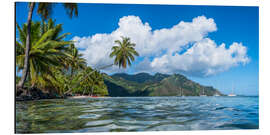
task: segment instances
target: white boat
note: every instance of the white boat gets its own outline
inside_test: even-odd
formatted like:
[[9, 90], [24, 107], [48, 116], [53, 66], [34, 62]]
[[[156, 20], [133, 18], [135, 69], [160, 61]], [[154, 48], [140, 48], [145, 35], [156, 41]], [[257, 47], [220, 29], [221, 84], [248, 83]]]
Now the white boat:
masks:
[[204, 94], [204, 87], [203, 90], [203, 94], [199, 96], [203, 97], [208, 96]]
[[232, 94], [229, 94], [227, 95], [232, 97], [233, 96], [238, 96], [236, 94], [230, 93]]
[[214, 96], [221, 96], [218, 94], [214, 94]]
[[232, 85], [232, 91], [229, 95], [228, 93], [228, 96], [233, 97], [238, 95], [234, 94], [234, 89]]

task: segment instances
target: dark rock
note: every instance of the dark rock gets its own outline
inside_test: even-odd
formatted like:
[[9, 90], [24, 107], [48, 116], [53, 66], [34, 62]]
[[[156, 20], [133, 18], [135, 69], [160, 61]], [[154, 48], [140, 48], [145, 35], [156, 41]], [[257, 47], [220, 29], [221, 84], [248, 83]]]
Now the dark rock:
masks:
[[17, 89], [16, 92], [16, 101], [25, 101], [32, 100], [47, 99], [61, 98], [65, 98], [63, 97], [58, 96], [54, 93], [46, 93], [42, 91], [42, 90], [35, 87], [32, 87], [28, 89], [26, 88], [22, 89], [22, 88]]
[[24, 91], [20, 89], [16, 91], [16, 96], [20, 96], [23, 92]]

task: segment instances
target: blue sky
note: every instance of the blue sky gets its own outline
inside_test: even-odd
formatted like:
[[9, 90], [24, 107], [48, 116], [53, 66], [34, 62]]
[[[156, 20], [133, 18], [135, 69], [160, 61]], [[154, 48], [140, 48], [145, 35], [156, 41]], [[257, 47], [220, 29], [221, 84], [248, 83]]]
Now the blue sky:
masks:
[[[230, 93], [233, 86], [236, 94], [254, 95], [258, 95], [259, 53], [258, 15], [259, 13], [258, 7], [204, 6], [159, 5], [141, 5], [107, 4], [79, 4], [79, 16], [75, 18], [71, 19], [67, 16], [61, 4], [55, 5], [51, 18], [55, 18], [57, 23], [62, 23], [64, 31], [72, 33], [67, 39], [78, 40], [77, 46], [81, 48], [81, 52], [85, 55], [89, 65], [97, 64], [102, 65], [112, 62], [100, 56], [93, 55], [103, 48], [99, 48], [104, 44], [104, 48], [108, 47], [112, 44], [106, 42], [121, 34], [130, 36], [138, 46], [138, 50], [141, 55], [133, 64], [134, 65], [123, 72], [132, 73], [143, 72], [141, 67], [148, 68], [144, 71], [154, 74], [156, 72], [180, 73], [184, 74], [189, 78], [204, 85], [211, 85], [226, 94]], [[200, 61], [197, 56], [207, 56], [209, 55], [192, 53], [193, 62], [190, 66], [186, 66], [191, 62], [185, 60], [186, 56], [175, 57], [175, 53], [181, 55], [196, 46], [198, 48], [209, 45], [215, 51], [223, 43], [226, 48], [219, 50], [224, 52], [224, 58], [230, 52], [229, 48], [234, 42], [241, 58], [230, 59], [235, 60], [237, 64], [229, 62], [230, 58], [227, 63], [211, 58], [205, 58], [210, 59], [210, 63]], [[26, 22], [27, 14], [27, 3], [17, 3], [16, 10], [16, 21], [20, 25]], [[147, 48], [153, 50], [154, 54], [146, 50], [143, 43], [154, 45], [153, 48]], [[33, 20], [40, 20], [40, 17], [35, 12], [33, 16]], [[189, 28], [195, 27], [185, 33], [181, 32], [182, 28]], [[163, 65], [172, 65], [167, 68], [162, 65], [161, 61], [164, 60], [169, 63]], [[139, 64], [146, 58], [148, 58], [148, 65]], [[208, 69], [213, 69], [214, 73], [210, 72], [210, 75], [204, 75]], [[104, 72], [113, 73], [120, 71], [116, 69], [109, 70]], [[217, 62], [220, 66], [212, 66], [212, 62]], [[219, 55], [216, 53], [205, 52], [214, 56]], [[239, 53], [246, 49], [245, 54]], [[183, 35], [178, 37], [173, 34], [178, 34]], [[167, 42], [161, 41], [163, 37]], [[173, 28], [179, 26], [179, 30]], [[167, 32], [159, 32], [164, 29]], [[197, 28], [202, 26], [202, 30]], [[199, 68], [194, 68], [197, 64]], [[185, 23], [180, 24], [181, 20]], [[170, 34], [171, 37], [165, 36]], [[234, 57], [235, 53], [230, 56]]]

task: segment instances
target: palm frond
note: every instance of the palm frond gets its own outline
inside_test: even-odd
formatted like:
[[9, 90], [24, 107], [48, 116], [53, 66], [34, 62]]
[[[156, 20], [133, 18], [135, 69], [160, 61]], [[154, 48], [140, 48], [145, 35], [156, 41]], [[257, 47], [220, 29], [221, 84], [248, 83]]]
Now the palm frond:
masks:
[[78, 8], [76, 3], [64, 3], [64, 7], [66, 10], [66, 11], [70, 18], [72, 18], [72, 16], [78, 16]]
[[113, 46], [111, 50], [113, 50], [112, 51], [109, 56], [111, 58], [115, 56], [114, 60], [114, 64], [119, 66], [119, 68], [121, 67], [126, 68], [128, 63], [128, 66], [131, 66], [131, 61], [134, 61], [135, 59], [133, 55], [138, 56], [139, 56], [138, 52], [136, 52], [134, 48], [135, 46], [135, 44], [133, 43], [131, 43], [130, 38], [121, 36], [122, 40], [123, 41], [118, 40], [114, 40], [115, 44], [118, 44], [118, 46]]

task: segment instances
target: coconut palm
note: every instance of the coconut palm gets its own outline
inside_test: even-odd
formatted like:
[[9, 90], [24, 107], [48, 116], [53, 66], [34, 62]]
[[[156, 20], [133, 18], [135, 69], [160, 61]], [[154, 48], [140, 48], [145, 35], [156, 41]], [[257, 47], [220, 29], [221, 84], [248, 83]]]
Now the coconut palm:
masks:
[[84, 58], [82, 58], [83, 55], [79, 53], [78, 49], [73, 45], [75, 44], [71, 44], [69, 48], [69, 54], [68, 52], [69, 57], [67, 61], [71, 71], [71, 74], [70, 75], [72, 80], [74, 72], [75, 69], [79, 70], [80, 69], [84, 69], [86, 66], [86, 62]]
[[122, 39], [122, 41], [118, 40], [115, 41], [116, 44], [118, 44], [118, 46], [113, 46], [112, 48], [113, 52], [110, 55], [111, 59], [113, 57], [115, 57], [114, 62], [114, 64], [119, 66], [119, 68], [126, 68], [128, 63], [129, 66], [131, 66], [131, 61], [133, 61], [135, 60], [134, 55], [136, 56], [140, 56], [139, 55], [134, 49], [135, 45], [134, 43], [131, 43], [130, 38], [126, 37], [121, 37]]
[[[103, 90], [101, 89], [105, 89], [103, 88], [107, 89], [105, 85], [104, 84], [103, 78], [101, 74], [97, 71], [95, 71], [91, 76], [92, 80], [91, 95], [95, 94], [99, 94], [102, 93]], [[90, 96], [90, 93], [89, 94]]]
[[[62, 28], [62, 24], [54, 25], [53, 21], [50, 19], [45, 27], [49, 27], [51, 25], [43, 34], [42, 31], [42, 27], [40, 22], [31, 22], [31, 42], [29, 56], [29, 68], [30, 66], [29, 72], [32, 86], [38, 85], [41, 86], [45, 86], [47, 82], [55, 78], [51, 68], [63, 67], [62, 60], [67, 57], [68, 57], [67, 53], [68, 47], [72, 42], [63, 40], [67, 34], [67, 33], [60, 35]], [[27, 40], [26, 41], [27, 33], [27, 24], [23, 24], [22, 29], [18, 24], [17, 27], [19, 34], [19, 41], [16, 41], [16, 65], [19, 70], [22, 70], [24, 67], [25, 51]]]
[[[64, 88], [69, 88], [61, 91], [64, 91], [66, 93], [71, 92], [73, 88], [73, 85], [77, 85], [78, 84], [74, 84], [74, 73], [77, 74], [80, 70], [85, 69], [87, 64], [86, 65], [86, 60], [83, 58], [82, 57], [83, 55], [79, 53], [78, 49], [73, 45], [75, 44], [71, 44], [69, 47], [67, 55], [70, 57], [64, 57], [62, 61], [65, 66], [65, 70], [62, 70], [62, 74], [66, 74], [65, 78], [64, 78], [65, 82], [61, 81], [60, 83], [64, 83], [65, 86], [69, 86]], [[64, 77], [63, 76], [64, 75], [60, 75], [60, 78]], [[67, 79], [68, 78], [70, 79]]]
[[63, 95], [65, 91], [69, 90], [71, 87], [69, 78], [66, 75], [66, 74], [65, 70], [61, 70], [64, 68], [52, 68], [52, 70], [54, 74], [53, 74], [55, 78], [56, 79], [51, 79], [50, 82], [49, 86], [51, 86], [54, 88], [49, 88], [55, 90], [58, 94]]
[[[17, 88], [21, 88], [23, 87], [26, 80], [29, 69], [30, 63], [29, 65], [30, 60], [29, 59], [31, 46], [30, 47], [32, 40], [31, 33], [32, 19], [32, 15], [36, 4], [35, 2], [30, 2], [29, 4], [29, 8], [27, 20], [26, 26], [25, 41], [25, 46], [24, 50], [25, 54], [24, 58], [22, 74], [21, 79], [18, 84], [17, 87]], [[42, 18], [44, 20], [48, 19], [52, 12], [52, 7], [53, 3], [37, 3], [38, 4], [38, 8], [37, 12]], [[72, 17], [73, 15], [77, 16], [78, 15], [77, 4], [75, 3], [63, 3], [64, 6], [69, 16]]]
[[74, 85], [73, 91], [76, 93], [79, 93], [83, 95], [86, 94], [91, 95], [95, 94], [104, 95], [108, 95], [108, 93], [106, 85], [104, 83], [102, 75], [97, 71], [92, 69], [91, 67], [88, 67], [83, 70], [82, 70], [76, 75], [75, 80], [77, 81], [74, 81], [79, 83], [78, 85]]

